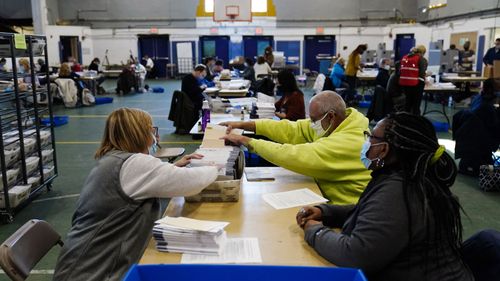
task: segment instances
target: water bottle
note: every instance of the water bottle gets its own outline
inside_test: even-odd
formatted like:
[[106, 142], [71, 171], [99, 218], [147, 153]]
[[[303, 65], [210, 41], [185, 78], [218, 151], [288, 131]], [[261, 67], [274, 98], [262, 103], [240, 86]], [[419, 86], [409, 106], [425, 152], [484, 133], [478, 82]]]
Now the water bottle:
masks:
[[210, 108], [207, 100], [204, 100], [202, 106], [202, 131], [206, 131], [205, 130], [207, 126], [210, 122]]
[[450, 109], [453, 105], [453, 100], [451, 95], [450, 94], [448, 101], [448, 107], [450, 107]]

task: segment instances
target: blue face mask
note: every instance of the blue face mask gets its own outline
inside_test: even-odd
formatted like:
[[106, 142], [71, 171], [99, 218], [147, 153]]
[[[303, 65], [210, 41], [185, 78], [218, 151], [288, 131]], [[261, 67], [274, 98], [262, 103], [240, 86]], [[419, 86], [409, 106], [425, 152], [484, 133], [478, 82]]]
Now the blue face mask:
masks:
[[157, 140], [155, 135], [153, 134], [152, 136], [154, 141], [153, 142], [152, 146], [149, 149], [149, 154], [151, 155], [155, 155], [157, 151]]
[[21, 64], [18, 68], [20, 74], [21, 73], [25, 73], [24, 65], [23, 67]]
[[370, 140], [368, 138], [363, 144], [360, 155], [360, 159], [366, 169], [369, 169], [373, 161], [380, 158], [370, 159], [368, 158], [367, 154], [371, 147], [379, 145], [384, 144], [384, 143], [371, 144]]

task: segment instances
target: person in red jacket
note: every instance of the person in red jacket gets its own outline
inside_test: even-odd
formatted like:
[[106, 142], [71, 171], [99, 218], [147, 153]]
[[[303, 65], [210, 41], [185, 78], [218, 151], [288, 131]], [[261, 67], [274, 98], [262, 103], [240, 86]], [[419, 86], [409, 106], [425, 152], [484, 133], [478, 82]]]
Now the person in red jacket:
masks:
[[405, 95], [405, 111], [413, 114], [420, 115], [420, 106], [425, 85], [425, 78], [427, 67], [427, 61], [424, 57], [426, 50], [425, 46], [419, 45], [402, 58], [400, 72], [399, 85], [402, 86], [402, 91]]
[[292, 121], [296, 121], [300, 119], [305, 119], [305, 113], [304, 94], [300, 90], [297, 85], [295, 77], [292, 71], [284, 70], [278, 73], [278, 83], [281, 90], [283, 94], [282, 98], [275, 103], [276, 112], [275, 115], [281, 119], [287, 119]]

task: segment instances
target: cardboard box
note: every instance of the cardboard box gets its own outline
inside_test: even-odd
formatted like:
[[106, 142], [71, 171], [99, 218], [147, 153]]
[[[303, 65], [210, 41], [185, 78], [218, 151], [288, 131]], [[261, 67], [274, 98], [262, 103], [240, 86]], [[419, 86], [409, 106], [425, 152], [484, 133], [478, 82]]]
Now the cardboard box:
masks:
[[487, 78], [496, 78], [496, 79], [500, 78], [500, 60], [495, 60], [493, 66], [489, 65], [486, 65], [484, 68], [483, 72], [483, 76]]
[[235, 178], [229, 181], [227, 176], [219, 176], [217, 180], [201, 191], [199, 194], [191, 196], [185, 197], [186, 202], [237, 202], [239, 199], [239, 193], [241, 185], [241, 181], [243, 173], [245, 166], [245, 158], [244, 154], [241, 150], [235, 164]]

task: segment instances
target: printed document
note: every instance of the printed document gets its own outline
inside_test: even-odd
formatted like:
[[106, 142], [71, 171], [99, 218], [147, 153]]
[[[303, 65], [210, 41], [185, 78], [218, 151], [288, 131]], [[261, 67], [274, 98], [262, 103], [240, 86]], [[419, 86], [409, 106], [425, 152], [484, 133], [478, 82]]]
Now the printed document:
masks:
[[276, 209], [283, 209], [308, 205], [327, 202], [328, 200], [318, 195], [309, 189], [305, 188], [291, 191], [275, 193], [269, 193], [263, 195], [263, 199], [269, 204]]

